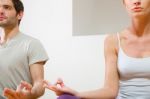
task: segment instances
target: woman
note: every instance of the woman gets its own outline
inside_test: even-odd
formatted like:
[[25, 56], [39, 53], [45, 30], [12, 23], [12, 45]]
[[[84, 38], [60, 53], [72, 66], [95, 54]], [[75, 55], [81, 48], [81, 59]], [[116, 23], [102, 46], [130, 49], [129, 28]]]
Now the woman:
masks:
[[[58, 80], [56, 84], [54, 85], [49, 86], [47, 82], [45, 80], [45, 87], [50, 89], [54, 91], [59, 97], [58, 99], [111, 99], [150, 99], [150, 0], [124, 0], [123, 2], [125, 7], [131, 18], [131, 25], [129, 26], [119, 33], [111, 35], [107, 37], [106, 37], [104, 46], [105, 56], [106, 71], [104, 87], [100, 89], [95, 90], [86, 92], [78, 92], [64, 85], [62, 80]], [[64, 92], [65, 93], [71, 94], [73, 98], [68, 98], [67, 94], [66, 98], [62, 98], [65, 96]], [[59, 85], [62, 87], [57, 87], [57, 85]]]

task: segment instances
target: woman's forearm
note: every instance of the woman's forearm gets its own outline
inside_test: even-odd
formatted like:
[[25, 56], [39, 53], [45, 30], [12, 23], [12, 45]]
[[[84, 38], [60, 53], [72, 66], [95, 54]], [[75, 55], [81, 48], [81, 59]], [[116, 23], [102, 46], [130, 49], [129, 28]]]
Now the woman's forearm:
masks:
[[83, 92], [79, 92], [76, 96], [82, 99], [115, 99], [116, 95], [117, 97], [117, 92], [112, 90], [108, 88], [101, 88], [103, 89], [99, 89], [91, 91]]

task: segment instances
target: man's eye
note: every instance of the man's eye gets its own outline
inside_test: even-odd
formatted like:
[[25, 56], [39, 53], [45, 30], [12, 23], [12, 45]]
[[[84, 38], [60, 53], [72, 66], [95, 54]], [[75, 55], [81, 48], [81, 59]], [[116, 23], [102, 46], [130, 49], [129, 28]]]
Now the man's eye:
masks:
[[6, 5], [5, 7], [4, 5], [4, 8], [9, 10], [10, 8], [11, 10], [11, 7]]

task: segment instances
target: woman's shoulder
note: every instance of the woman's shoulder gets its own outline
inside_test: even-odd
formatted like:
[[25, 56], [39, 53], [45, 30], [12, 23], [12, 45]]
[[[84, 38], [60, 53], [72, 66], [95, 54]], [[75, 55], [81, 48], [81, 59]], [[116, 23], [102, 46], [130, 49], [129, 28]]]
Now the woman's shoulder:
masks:
[[118, 33], [109, 33], [106, 37], [104, 43], [105, 47], [107, 48], [109, 45], [109, 48], [116, 49], [114, 50], [118, 51], [120, 39], [120, 36], [123, 34], [120, 32]]
[[116, 42], [117, 39], [117, 35], [119, 34], [115, 33], [109, 33], [106, 37], [104, 42], [107, 43], [112, 43]]
[[116, 33], [108, 33], [106, 36], [105, 41], [110, 42], [118, 42], [118, 40], [126, 35], [127, 31], [127, 29], [125, 29], [121, 31]]

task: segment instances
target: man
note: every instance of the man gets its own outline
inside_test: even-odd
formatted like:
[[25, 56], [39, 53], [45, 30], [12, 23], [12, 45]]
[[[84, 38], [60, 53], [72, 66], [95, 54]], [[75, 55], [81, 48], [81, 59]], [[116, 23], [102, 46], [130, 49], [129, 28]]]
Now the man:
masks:
[[20, 22], [23, 16], [24, 8], [22, 2], [19, 0], [0, 0], [0, 26], [4, 31], [4, 35], [1, 35], [0, 40], [0, 99], [6, 99], [4, 98], [11, 99], [36, 99], [44, 94], [43, 82], [44, 76], [44, 70], [43, 66], [46, 62], [48, 59], [48, 57], [41, 43], [36, 39], [26, 35], [20, 32], [19, 27]]

